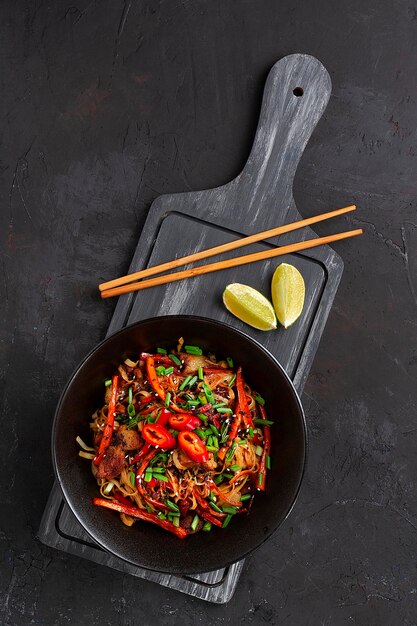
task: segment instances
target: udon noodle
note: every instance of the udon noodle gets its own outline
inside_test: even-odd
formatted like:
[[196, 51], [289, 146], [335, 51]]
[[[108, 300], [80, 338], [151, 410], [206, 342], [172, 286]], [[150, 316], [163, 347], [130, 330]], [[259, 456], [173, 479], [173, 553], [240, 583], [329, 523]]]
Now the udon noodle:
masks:
[[211, 531], [214, 526], [226, 528], [235, 516], [249, 513], [255, 493], [265, 490], [266, 474], [270, 466], [270, 422], [267, 418], [262, 397], [247, 385], [241, 367], [235, 367], [232, 359], [217, 360], [213, 354], [205, 355], [198, 346], [186, 346], [180, 338], [177, 348], [170, 352], [163, 348], [157, 348], [154, 354], [142, 353], [137, 360], [126, 359], [111, 378], [105, 382], [104, 405], [93, 414], [90, 426], [94, 447], [87, 446], [79, 437], [80, 456], [90, 459], [100, 495], [93, 504], [117, 511], [125, 525], [130, 526], [138, 520], [149, 521], [182, 538], [199, 531]]

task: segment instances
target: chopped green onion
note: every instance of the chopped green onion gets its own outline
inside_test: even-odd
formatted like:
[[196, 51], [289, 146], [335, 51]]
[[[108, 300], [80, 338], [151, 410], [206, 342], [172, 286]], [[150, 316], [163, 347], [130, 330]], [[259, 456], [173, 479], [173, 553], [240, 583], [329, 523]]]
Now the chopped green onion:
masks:
[[219, 435], [219, 431], [218, 430], [214, 424], [211, 424], [210, 427], [211, 431], [216, 435], [218, 436]]
[[153, 467], [152, 470], [153, 473], [164, 473], [166, 472], [166, 468], [164, 467]]
[[231, 408], [222, 407], [217, 409], [218, 413], [223, 413], [232, 414], [233, 412]]
[[240, 446], [242, 446], [246, 444], [247, 442], [247, 440], [243, 439], [239, 441], [238, 444]]
[[157, 473], [159, 474], [155, 474], [154, 477], [155, 479], [160, 480], [164, 482], [169, 482], [167, 477], [165, 475], [161, 474]]
[[161, 520], [165, 520], [166, 519], [166, 515], [161, 511], [157, 514], [158, 516]]
[[226, 461], [230, 461], [233, 457], [237, 444], [238, 443], [234, 442], [233, 443], [226, 455]]
[[174, 367], [173, 366], [169, 366], [171, 367], [165, 368], [165, 373], [164, 371], [165, 376], [169, 375], [170, 374], [174, 371]]
[[205, 522], [203, 527], [202, 530], [206, 532], [209, 532], [211, 530], [212, 526], [213, 525], [209, 522]]
[[220, 474], [220, 475], [215, 476], [214, 478], [214, 482], [216, 485], [220, 484], [223, 480], [223, 475]]
[[227, 506], [223, 506], [222, 508], [223, 512], [228, 513], [232, 515], [233, 515], [237, 512], [238, 508], [238, 507]]
[[227, 440], [228, 436], [228, 426], [227, 422], [224, 422], [221, 427], [221, 432], [220, 430], [221, 436], [220, 443], [224, 444]]
[[180, 520], [178, 516], [177, 516], [173, 518], [172, 522], [174, 526], [179, 527]]
[[169, 392], [167, 392], [165, 400], [165, 407], [168, 407], [171, 400], [171, 393]]
[[163, 376], [165, 373], [165, 367], [163, 366], [159, 366], [155, 368], [155, 370], [158, 376]]
[[255, 401], [259, 404], [263, 406], [265, 405], [265, 401], [263, 397], [259, 394], [256, 394], [254, 397]]
[[151, 506], [150, 505], [146, 505], [146, 510], [150, 513], [154, 512], [153, 511]]
[[212, 445], [206, 445], [207, 450], [211, 452], [215, 452], [219, 449]]
[[200, 366], [198, 369], [198, 377], [201, 381], [202, 380], [204, 379], [204, 375], [203, 368]]
[[207, 441], [207, 445], [210, 446], [214, 445], [213, 444], [213, 436], [210, 434], [208, 437]]
[[167, 354], [167, 350], [163, 348], [159, 348], [158, 346], [157, 351], [157, 353], [160, 354], [165, 355]]
[[133, 404], [129, 404], [127, 408], [128, 415], [131, 417], [135, 417], [136, 413], [135, 408]]
[[257, 445], [255, 449], [255, 454], [258, 456], [262, 456], [263, 450], [263, 448], [261, 446]]
[[252, 427], [250, 425], [249, 427], [249, 434], [250, 438], [253, 438], [254, 436], [254, 431]]
[[181, 391], [185, 389], [185, 388], [188, 384], [192, 377], [191, 375], [188, 375], [184, 380], [182, 383], [179, 388]]
[[210, 388], [207, 384], [203, 382], [203, 386], [206, 397], [208, 401], [208, 402], [212, 403], [214, 401], [214, 397], [211, 389]]
[[216, 502], [216, 494], [212, 491], [210, 491], [209, 498], [212, 502]]
[[226, 358], [229, 368], [233, 368], [234, 364], [233, 359], [230, 357], [228, 357]]
[[107, 387], [111, 386], [112, 382], [112, 379], [108, 379], [104, 381], [105, 386]]
[[134, 403], [133, 402], [133, 391], [132, 387], [129, 387], [128, 396], [129, 405], [130, 404]]
[[197, 400], [189, 400], [187, 403], [190, 407], [194, 407], [199, 405], [199, 401]]
[[219, 444], [218, 439], [215, 435], [214, 437], [213, 435], [212, 444], [217, 450], [219, 448]]
[[201, 356], [203, 353], [202, 349], [197, 346], [186, 345], [184, 348], [187, 353], [193, 355], [197, 355]]
[[262, 425], [266, 425], [270, 426], [274, 424], [274, 422], [273, 421], [260, 419], [255, 419], [254, 422], [256, 424]]
[[199, 436], [199, 437], [205, 440], [207, 437], [207, 436], [206, 432], [201, 429], [198, 428], [193, 431]]
[[236, 378], [236, 374], [234, 374], [228, 384], [228, 385], [230, 388], [233, 384]]
[[233, 465], [228, 467], [230, 468], [227, 468], [234, 472], [240, 471], [241, 470], [241, 466], [240, 466], [236, 464]]
[[179, 366], [181, 365], [181, 361], [180, 360], [177, 356], [173, 354], [170, 354], [168, 355], [171, 361], [175, 363], [175, 364]]
[[229, 472], [225, 472], [221, 475], [226, 478], [230, 480], [230, 479], [234, 477], [233, 474], [227, 473]]
[[211, 508], [217, 512], [222, 513], [222, 511], [215, 503], [211, 502], [210, 503]]
[[266, 465], [267, 469], [271, 470], [271, 459], [269, 455], [266, 458]]
[[197, 413], [197, 416], [202, 420], [205, 422], [208, 420], [208, 416], [202, 413]]
[[245, 494], [241, 496], [240, 500], [243, 501], [249, 500], [252, 497], [251, 494]]
[[263, 479], [263, 473], [261, 472], [259, 472], [258, 477], [258, 485], [262, 485]]
[[198, 378], [196, 375], [191, 378], [191, 379], [188, 383], [188, 387], [191, 387], [197, 382]]
[[226, 406], [227, 403], [225, 402], [220, 402], [222, 403], [218, 403], [212, 406], [213, 409], [218, 409], [220, 407]]
[[156, 422], [157, 416], [148, 415], [146, 420], [148, 424], [152, 424]]
[[114, 484], [113, 482], [109, 482], [103, 490], [103, 493], [107, 495], [110, 493], [114, 486]]
[[198, 515], [195, 515], [191, 524], [191, 528], [194, 532], [195, 531], [197, 527], [200, 520]]
[[135, 487], [135, 473], [132, 471], [130, 471], [129, 474], [129, 480], [132, 487]]
[[229, 514], [225, 519], [222, 526], [224, 528], [226, 528], [230, 522], [231, 518], [232, 520], [232, 515]]
[[207, 400], [206, 396], [202, 393], [200, 394], [199, 394], [198, 398], [202, 406], [206, 404], [207, 404]]
[[148, 468], [145, 473], [144, 480], [146, 482], [150, 482], [152, 479], [152, 470], [149, 468]]
[[173, 502], [167, 499], [166, 498], [165, 502], [168, 507], [172, 510], [176, 512], [179, 512], [179, 507]]

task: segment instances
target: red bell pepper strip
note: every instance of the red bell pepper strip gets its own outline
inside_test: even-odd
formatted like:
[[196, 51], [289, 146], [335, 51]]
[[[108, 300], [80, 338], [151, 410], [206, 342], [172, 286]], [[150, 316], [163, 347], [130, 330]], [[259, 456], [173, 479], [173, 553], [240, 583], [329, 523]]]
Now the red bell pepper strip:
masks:
[[232, 479], [229, 480], [230, 484], [232, 484], [236, 482], [242, 478], [244, 476], [249, 474], [252, 475], [252, 478], [255, 477], [255, 472], [254, 472], [251, 470], [244, 470], [235, 474]]
[[[257, 487], [260, 491], [265, 491], [266, 475], [267, 469], [266, 462], [267, 458], [270, 454], [271, 439], [270, 432], [270, 426], [266, 424], [263, 427], [264, 435], [263, 452], [261, 458], [258, 476], [258, 480]], [[265, 410], [263, 406], [259, 406], [262, 420], [267, 420], [267, 416]]]
[[93, 462], [97, 467], [102, 460], [111, 441], [114, 428], [115, 414], [118, 392], [118, 375], [112, 377], [112, 385], [111, 398], [108, 406], [106, 422], [103, 431], [103, 435], [100, 443], [98, 452]]
[[206, 520], [219, 527], [222, 527], [224, 521], [220, 519], [213, 516], [209, 511], [198, 506], [197, 507], [196, 512], [203, 518]]
[[143, 483], [143, 476], [149, 463], [152, 459], [157, 453], [156, 449], [152, 448], [148, 453], [143, 459], [141, 464], [136, 473], [135, 482], [136, 480], [136, 486], [139, 494], [143, 496], [146, 501], [154, 506], [154, 507], [164, 511], [169, 509], [165, 504], [154, 499], [147, 493]]
[[118, 502], [126, 506], [132, 506], [132, 501], [127, 498], [121, 493], [118, 491], [114, 491], [112, 495]]
[[162, 449], [167, 450], [173, 449], [176, 445], [176, 440], [167, 429], [163, 426], [157, 423], [153, 424], [144, 424], [142, 431], [142, 437], [151, 445], [156, 446]]
[[159, 425], [165, 426], [168, 422], [172, 414], [170, 411], [165, 408], [163, 408], [159, 414], [156, 423], [161, 424]]
[[155, 524], [168, 531], [174, 534], [181, 539], [184, 539], [188, 533], [184, 528], [175, 526], [167, 520], [163, 520], [153, 513], [150, 513], [134, 506], [129, 506], [112, 502], [103, 498], [94, 498], [93, 501], [94, 505], [114, 510], [120, 513], [123, 513], [132, 517]]
[[140, 354], [140, 360], [145, 361], [150, 357], [152, 357], [155, 363], [161, 363], [167, 365], [173, 366], [175, 365], [171, 359], [166, 355], [157, 354], [153, 354], [144, 352]]
[[142, 405], [146, 404], [155, 399], [153, 394], [149, 394], [146, 396], [141, 397], [139, 404]]
[[188, 431], [183, 431], [178, 434], [178, 444], [180, 448], [184, 451], [191, 460], [197, 463], [203, 463], [207, 461], [209, 457], [207, 449], [204, 443], [194, 432]]
[[132, 465], [138, 461], [145, 455], [148, 453], [151, 448], [150, 444], [146, 442], [136, 456], [132, 459], [131, 463]]
[[190, 414], [184, 413], [178, 413], [174, 414], [170, 414], [169, 419], [169, 423], [172, 428], [178, 431], [183, 431], [187, 430], [191, 431], [201, 426], [201, 420], [195, 416]]
[[213, 517], [224, 519], [226, 515], [225, 513], [220, 513], [211, 509], [211, 508], [208, 502], [200, 495], [196, 489], [194, 489], [193, 493], [201, 510], [204, 511]]
[[219, 367], [203, 367], [203, 373], [206, 374], [215, 374], [222, 373], [229, 374], [233, 374], [233, 370], [225, 368]]
[[246, 427], [254, 427], [253, 421], [248, 406], [248, 402], [246, 394], [244, 387], [244, 382], [242, 374], [242, 368], [238, 367], [236, 378], [236, 385], [238, 396], [238, 400], [239, 408], [244, 423]]
[[232, 506], [235, 506], [239, 508], [242, 506], [242, 503], [240, 502], [237, 503], [229, 499], [218, 487], [214, 482], [210, 482], [210, 490], [214, 492], [220, 498], [224, 501]]

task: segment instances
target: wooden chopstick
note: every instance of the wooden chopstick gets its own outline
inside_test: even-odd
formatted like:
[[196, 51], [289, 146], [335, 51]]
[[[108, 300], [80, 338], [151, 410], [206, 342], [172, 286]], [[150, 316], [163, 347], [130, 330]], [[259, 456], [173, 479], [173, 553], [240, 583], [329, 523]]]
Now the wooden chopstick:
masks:
[[273, 249], [250, 254], [189, 269], [138, 282], [132, 283], [107, 290], [101, 292], [101, 297], [106, 298], [123, 294], [130, 292], [146, 289], [151, 287], [221, 270], [284, 255], [319, 246], [359, 235], [363, 233], [363, 229], [357, 229], [323, 237], [286, 245], [278, 248]]
[[166, 271], [170, 270], [183, 265], [203, 259], [254, 243], [258, 241], [264, 240], [313, 224], [356, 210], [356, 205], [351, 205], [336, 210], [294, 222], [261, 232], [186, 256], [155, 266], [100, 284], [99, 287], [100, 291], [104, 291]]

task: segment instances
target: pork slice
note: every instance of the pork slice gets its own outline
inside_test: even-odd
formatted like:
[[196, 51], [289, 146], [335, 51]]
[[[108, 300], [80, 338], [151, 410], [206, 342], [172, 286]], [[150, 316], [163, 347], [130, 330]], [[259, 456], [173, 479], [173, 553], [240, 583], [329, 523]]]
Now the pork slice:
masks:
[[121, 444], [110, 445], [103, 459], [99, 464], [96, 478], [101, 479], [110, 479], [114, 478], [120, 474], [123, 468], [125, 460], [125, 453]]
[[135, 450], [141, 447], [142, 441], [140, 436], [137, 430], [131, 429], [124, 425], [121, 425], [118, 429], [116, 434], [116, 438], [120, 443], [125, 451]]

